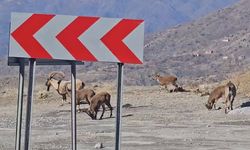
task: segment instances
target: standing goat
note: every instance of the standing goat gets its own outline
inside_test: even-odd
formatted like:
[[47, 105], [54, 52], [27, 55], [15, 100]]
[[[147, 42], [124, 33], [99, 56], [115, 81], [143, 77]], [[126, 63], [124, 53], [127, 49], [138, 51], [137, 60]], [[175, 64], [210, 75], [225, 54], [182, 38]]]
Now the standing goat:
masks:
[[161, 76], [158, 74], [154, 74], [156, 75], [153, 75], [152, 79], [157, 81], [160, 85], [161, 86], [160, 90], [161, 92], [162, 87], [163, 87], [169, 91], [170, 92], [174, 92], [178, 89], [178, 85], [176, 84], [177, 78], [178, 77], [172, 76]]
[[99, 93], [92, 97], [90, 101], [90, 108], [89, 106], [88, 110], [83, 110], [94, 120], [98, 119], [97, 118], [97, 114], [100, 107], [101, 105], [103, 110], [101, 115], [99, 119], [101, 120], [104, 114], [105, 110], [105, 104], [109, 107], [110, 111], [110, 117], [112, 117], [112, 111], [113, 109], [110, 103], [111, 95], [107, 92], [103, 92]]
[[216, 109], [216, 105], [215, 105], [218, 100], [222, 97], [225, 96], [225, 113], [228, 113], [228, 109], [231, 110], [233, 110], [233, 102], [236, 95], [236, 86], [230, 81], [225, 85], [223, 85], [216, 88], [212, 91], [208, 99], [207, 105], [206, 103], [205, 105], [210, 111], [214, 106], [214, 109]]
[[[66, 101], [67, 90], [70, 91], [71, 89], [71, 81], [65, 81], [63, 80], [65, 76], [66, 75], [62, 72], [54, 71], [55, 72], [51, 72], [48, 76], [47, 80], [45, 84], [47, 87], [47, 91], [49, 91], [51, 86], [55, 88], [58, 93], [58, 94], [62, 95], [62, 102], [61, 107]], [[84, 88], [85, 84], [80, 79], [76, 79], [76, 90], [79, 90]]]

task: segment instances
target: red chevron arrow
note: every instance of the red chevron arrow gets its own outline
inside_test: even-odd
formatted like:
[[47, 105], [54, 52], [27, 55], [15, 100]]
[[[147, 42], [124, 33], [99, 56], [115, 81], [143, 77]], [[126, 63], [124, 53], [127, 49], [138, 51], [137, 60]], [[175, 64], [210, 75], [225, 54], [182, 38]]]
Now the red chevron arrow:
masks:
[[72, 55], [76, 60], [80, 60], [80, 61], [84, 60], [91, 61], [97, 61], [97, 60], [83, 44], [78, 38], [78, 37], [82, 34], [93, 24], [100, 18], [96, 17], [77, 17], [73, 22], [66, 27], [63, 31], [59, 33], [56, 37], [62, 44]]
[[45, 58], [49, 59], [53, 58], [51, 56], [41, 45], [33, 36], [37, 31], [41, 28], [55, 16], [53, 15], [38, 14], [34, 14], [30, 17], [13, 32], [11, 34], [12, 36], [19, 44], [28, 54], [32, 58]]
[[110, 50], [120, 61], [120, 62], [127, 63], [131, 63], [142, 64], [142, 63], [128, 47], [124, 43], [122, 40], [138, 26], [144, 21], [140, 20], [135, 20], [123, 19], [106, 34], [101, 38], [101, 40]]

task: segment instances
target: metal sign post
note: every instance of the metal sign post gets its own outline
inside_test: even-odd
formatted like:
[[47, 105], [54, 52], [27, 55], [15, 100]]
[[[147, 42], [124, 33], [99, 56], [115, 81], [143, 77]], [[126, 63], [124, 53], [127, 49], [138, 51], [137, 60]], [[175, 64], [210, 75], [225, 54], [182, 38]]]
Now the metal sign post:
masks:
[[121, 125], [122, 109], [122, 99], [123, 83], [123, 68], [124, 64], [122, 63], [118, 63], [118, 70], [117, 74], [118, 72], [117, 85], [117, 101], [116, 118], [116, 136], [115, 134], [116, 141], [115, 146], [115, 150], [120, 150], [121, 140]]
[[33, 94], [35, 75], [35, 69], [36, 63], [36, 59], [33, 59], [33, 58], [29, 60], [30, 64], [29, 75], [28, 94], [27, 102], [26, 115], [26, 120], [25, 133], [24, 146], [24, 150], [29, 150], [30, 148], [30, 141], [31, 127], [32, 111]]
[[76, 150], [77, 148], [77, 140], [76, 129], [77, 131], [76, 126], [76, 100], [75, 96], [76, 92], [76, 64], [73, 62], [72, 61], [71, 68], [71, 135], [72, 141], [71, 139], [72, 143], [72, 150]]
[[25, 68], [24, 61], [20, 59], [19, 64], [19, 82], [18, 95], [17, 110], [16, 127], [16, 133], [15, 146], [15, 150], [20, 150], [21, 148], [21, 136], [22, 120], [23, 103], [23, 97], [24, 81], [24, 74]]

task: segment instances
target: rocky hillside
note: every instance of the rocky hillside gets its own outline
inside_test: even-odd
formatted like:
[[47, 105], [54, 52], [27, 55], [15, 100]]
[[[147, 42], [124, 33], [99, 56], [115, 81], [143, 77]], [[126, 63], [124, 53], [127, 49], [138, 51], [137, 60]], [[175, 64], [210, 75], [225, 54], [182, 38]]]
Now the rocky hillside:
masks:
[[[173, 74], [179, 77], [179, 83], [183, 84], [193, 82], [214, 82], [221, 81], [229, 77], [236, 72], [243, 72], [249, 69], [250, 59], [250, 32], [250, 9], [249, 11], [250, 1], [246, 0], [242, 0], [231, 7], [219, 10], [195, 21], [173, 27], [164, 31], [153, 34], [147, 36], [145, 42], [145, 50], [144, 65], [125, 65], [125, 84], [149, 85], [154, 83], [149, 76], [156, 72], [163, 74]], [[116, 74], [116, 64], [91, 63], [87, 63], [83, 66], [78, 66], [78, 75], [86, 80], [90, 82], [101, 82], [106, 81], [111, 82], [115, 82]], [[57, 66], [53, 68], [44, 67], [40, 67], [36, 70], [42, 75], [50, 70], [61, 68]], [[64, 67], [65, 72], [69, 72], [69, 67]], [[13, 68], [8, 70], [13, 73]]]
[[195, 80], [208, 81], [218, 81], [230, 75], [230, 73], [247, 70], [250, 63], [250, 21], [250, 1], [242, 0], [234, 6], [218, 11], [193, 22], [177, 26], [173, 28], [147, 37], [145, 49], [145, 68], [149, 68], [149, 72], [152, 70], [158, 71], [164, 74], [174, 74], [179, 77], [188, 79], [191, 78]]

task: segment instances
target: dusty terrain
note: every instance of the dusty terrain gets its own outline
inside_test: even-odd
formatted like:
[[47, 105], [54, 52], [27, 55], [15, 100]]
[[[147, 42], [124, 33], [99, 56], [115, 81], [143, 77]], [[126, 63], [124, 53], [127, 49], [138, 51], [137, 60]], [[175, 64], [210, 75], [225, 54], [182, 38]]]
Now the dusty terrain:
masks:
[[[207, 149], [213, 150], [224, 149], [249, 149], [250, 145], [250, 110], [250, 99], [242, 95], [238, 95], [235, 101], [234, 110], [226, 115], [222, 109], [210, 111], [206, 110], [204, 104], [208, 97], [201, 97], [193, 93], [173, 93], [159, 92], [159, 86], [130, 86], [124, 88], [124, 95], [123, 104], [131, 104], [131, 107], [123, 108], [122, 129], [122, 149], [127, 150], [153, 150], [194, 149], [198, 150]], [[54, 90], [46, 93], [44, 85], [40, 83], [36, 85], [34, 104], [33, 107], [32, 132], [31, 144], [33, 150], [69, 150], [71, 145], [70, 120], [70, 105], [59, 106], [61, 101]], [[114, 150], [115, 118], [107, 118], [110, 112], [106, 110], [104, 119], [93, 121], [84, 113], [77, 113], [77, 137], [79, 150], [93, 150], [96, 143], [102, 142], [104, 146], [104, 150]], [[6, 87], [1, 89], [0, 106], [0, 150], [10, 150], [14, 149], [15, 137], [16, 94], [17, 92], [15, 88], [10, 88]], [[108, 90], [112, 95], [112, 103], [115, 108], [116, 104], [116, 91], [115, 86], [110, 86], [105, 85], [98, 87], [97, 91]], [[41, 92], [49, 95], [45, 98], [39, 98]], [[25, 112], [22, 119], [25, 120]], [[24, 100], [28, 99], [25, 94]], [[216, 106], [223, 106], [221, 103]]]
[[[149, 76], [157, 72], [163, 75], [167, 74], [176, 75], [181, 86], [186, 88], [190, 81], [194, 84], [205, 84], [209, 83], [219, 84], [224, 80], [231, 77], [231, 73], [249, 71], [250, 57], [249, 49], [250, 45], [249, 35], [250, 15], [250, 1], [243, 0], [231, 7], [217, 11], [200, 19], [184, 24], [147, 36], [145, 40], [145, 63], [141, 65], [126, 65], [124, 83], [132, 86], [125, 86], [123, 104], [130, 104], [131, 106], [123, 109], [122, 127], [122, 150], [168, 150], [179, 149], [210, 150], [231, 149], [235, 150], [250, 149], [250, 131], [250, 72], [232, 77], [234, 82], [240, 82], [239, 91], [234, 104], [235, 109], [226, 115], [223, 110], [208, 111], [204, 105], [208, 97], [201, 97], [193, 93], [169, 93], [163, 92], [159, 93], [159, 86], [149, 86], [157, 84], [149, 80]], [[70, 120], [70, 105], [60, 106], [61, 98], [55, 91], [46, 92], [44, 84], [46, 74], [53, 70], [62, 70], [69, 76], [69, 67], [54, 66], [52, 67], [45, 66], [37, 68], [37, 73], [44, 76], [37, 79], [34, 99], [33, 112], [31, 145], [33, 150], [69, 150], [71, 145]], [[0, 150], [14, 150], [16, 115], [17, 87], [17, 67], [6, 67], [6, 57], [0, 59]], [[93, 149], [96, 143], [102, 142], [105, 150], [114, 150], [115, 118], [106, 118], [109, 114], [108, 110], [105, 114], [105, 119], [93, 121], [84, 113], [77, 113], [78, 149], [83, 150]], [[87, 86], [98, 84], [98, 91], [106, 90], [112, 94], [112, 105], [116, 107], [116, 90], [114, 86], [117, 68], [116, 64], [90, 63], [85, 63], [85, 65], [77, 67], [78, 76], [86, 82]], [[26, 105], [27, 93], [25, 88], [24, 105]], [[41, 93], [46, 94], [47, 97], [40, 98]], [[23, 128], [25, 119], [25, 110], [23, 116]], [[223, 107], [222, 103], [216, 106]], [[108, 82], [108, 84], [101, 83]]]

